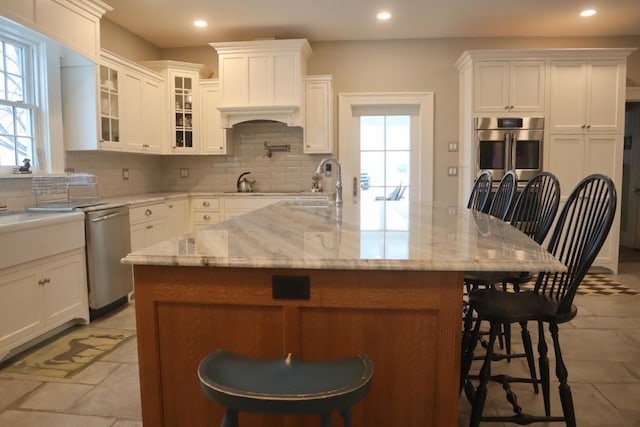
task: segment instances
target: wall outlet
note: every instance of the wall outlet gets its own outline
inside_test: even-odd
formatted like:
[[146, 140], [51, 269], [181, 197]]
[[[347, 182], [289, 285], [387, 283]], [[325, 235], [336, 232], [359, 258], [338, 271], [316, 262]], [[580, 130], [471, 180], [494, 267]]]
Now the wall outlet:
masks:
[[458, 168], [454, 166], [450, 166], [449, 168], [448, 166], [448, 176], [457, 176], [458, 174]]
[[458, 143], [456, 142], [449, 142], [448, 145], [448, 151], [451, 152], [457, 152], [458, 150]]
[[124, 180], [128, 180], [129, 178], [129, 172], [128, 168], [123, 168], [122, 171], [122, 179]]
[[180, 178], [188, 178], [189, 176], [189, 169], [187, 168], [180, 168]]
[[326, 163], [328, 164], [325, 164], [325, 176], [330, 177], [331, 177], [332, 171], [332, 165], [330, 163]]

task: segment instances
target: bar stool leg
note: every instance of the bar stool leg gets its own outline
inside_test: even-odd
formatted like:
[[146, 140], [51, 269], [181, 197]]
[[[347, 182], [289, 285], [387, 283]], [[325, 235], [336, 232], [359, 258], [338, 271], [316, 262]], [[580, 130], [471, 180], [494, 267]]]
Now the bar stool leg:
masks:
[[533, 389], [535, 393], [538, 393], [539, 391], [538, 383], [536, 381], [537, 378], [531, 338], [528, 328], [527, 322], [520, 322], [521, 330], [521, 335], [528, 366], [531, 378], [533, 382]]
[[332, 426], [331, 417], [330, 413], [322, 413], [321, 416], [321, 427], [330, 427]]
[[542, 322], [538, 322], [538, 330], [539, 340], [538, 344], [539, 360], [539, 365], [541, 384], [543, 395], [543, 399], [546, 416], [550, 416], [550, 379], [549, 368], [548, 349], [545, 338], [544, 326]]
[[560, 383], [559, 388], [560, 397], [564, 416], [567, 427], [576, 427], [576, 422], [572, 397], [571, 389], [567, 381], [568, 373], [562, 357], [558, 336], [558, 325], [552, 322], [550, 329], [553, 340], [554, 350], [556, 357], [556, 374]]
[[342, 418], [344, 427], [351, 427], [351, 410], [350, 408], [346, 408], [339, 411]]
[[497, 336], [500, 330], [501, 324], [492, 321], [490, 324], [489, 339], [489, 343], [484, 362], [480, 371], [479, 382], [473, 397], [472, 408], [469, 427], [478, 427], [483, 412], [487, 391], [487, 384], [491, 376], [491, 363], [493, 356], [493, 350]]
[[221, 427], [239, 427], [238, 415], [238, 411], [237, 411], [233, 409], [226, 409], [221, 425]]

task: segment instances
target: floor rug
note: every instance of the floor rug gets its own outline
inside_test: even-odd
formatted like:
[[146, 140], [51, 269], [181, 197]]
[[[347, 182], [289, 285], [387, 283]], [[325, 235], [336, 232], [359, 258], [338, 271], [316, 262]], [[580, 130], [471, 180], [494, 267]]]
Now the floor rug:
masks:
[[61, 378], [70, 378], [88, 366], [106, 355], [135, 336], [135, 331], [127, 330], [78, 327], [44, 342], [29, 350], [17, 360], [2, 370], [4, 371], [31, 375]]
[[[577, 295], [601, 296], [610, 295], [636, 295], [640, 294], [640, 291], [637, 291], [617, 282], [612, 274], [587, 273], [581, 284], [578, 288]], [[533, 289], [534, 282], [530, 282], [521, 286], [521, 289]]]

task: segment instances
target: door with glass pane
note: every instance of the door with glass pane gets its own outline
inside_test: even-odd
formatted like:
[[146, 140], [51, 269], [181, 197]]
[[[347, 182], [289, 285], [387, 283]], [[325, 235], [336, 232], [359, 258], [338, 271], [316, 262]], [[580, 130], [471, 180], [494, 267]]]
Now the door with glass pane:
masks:
[[408, 222], [408, 204], [411, 192], [411, 118], [407, 115], [387, 116], [360, 116], [360, 193], [361, 229], [383, 229], [406, 230]]

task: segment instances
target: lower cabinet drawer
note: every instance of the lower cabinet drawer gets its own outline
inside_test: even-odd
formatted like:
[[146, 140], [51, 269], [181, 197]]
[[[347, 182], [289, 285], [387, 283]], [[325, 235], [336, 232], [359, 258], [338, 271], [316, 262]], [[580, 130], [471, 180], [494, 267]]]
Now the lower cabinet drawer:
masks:
[[219, 212], [192, 212], [192, 223], [195, 229], [206, 227], [206, 226], [215, 224], [221, 221], [221, 217]]
[[156, 204], [131, 208], [129, 211], [130, 221], [131, 224], [155, 220], [161, 218], [165, 218], [167, 209], [165, 202]]

